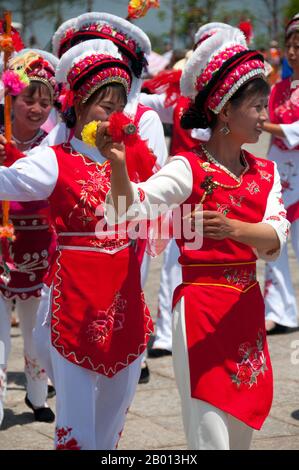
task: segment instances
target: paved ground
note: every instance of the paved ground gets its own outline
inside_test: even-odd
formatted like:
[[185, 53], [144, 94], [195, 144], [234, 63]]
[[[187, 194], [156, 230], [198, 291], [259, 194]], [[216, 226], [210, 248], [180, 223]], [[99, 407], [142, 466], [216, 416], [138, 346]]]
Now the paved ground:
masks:
[[[124, 434], [120, 444], [120, 449], [144, 449], [148, 450], [159, 449], [185, 449], [186, 445], [181, 422], [179, 399], [174, 379], [171, 357], [149, 360], [151, 379], [148, 385], [139, 385], [136, 396], [128, 416]], [[271, 356], [273, 363], [275, 382], [275, 390], [274, 401], [271, 413], [262, 430], [254, 433], [252, 449], [299, 449], [299, 330], [290, 334], [276, 336], [269, 338]], [[13, 349], [9, 366], [9, 381], [4, 423], [0, 432], [0, 449], [53, 449], [53, 441], [54, 425], [33, 422], [32, 415], [24, 403], [24, 382], [22, 352], [22, 342], [19, 330], [14, 328], [12, 332]], [[161, 261], [159, 258], [152, 262], [151, 271], [146, 290], [146, 296], [153, 313], [155, 313]], [[291, 264], [297, 294], [299, 294], [298, 266], [292, 253]], [[264, 138], [255, 155], [264, 156], [267, 142]], [[263, 263], [259, 263], [259, 278], [263, 281]], [[55, 407], [55, 398], [49, 401], [51, 406]]]

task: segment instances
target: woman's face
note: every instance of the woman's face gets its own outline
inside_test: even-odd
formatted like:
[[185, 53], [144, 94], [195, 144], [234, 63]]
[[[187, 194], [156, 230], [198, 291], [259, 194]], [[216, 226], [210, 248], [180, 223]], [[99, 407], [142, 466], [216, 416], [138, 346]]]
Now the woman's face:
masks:
[[108, 120], [111, 113], [116, 111], [121, 112], [124, 110], [126, 104], [124, 99], [117, 89], [112, 87], [108, 89], [104, 96], [100, 93], [95, 96], [90, 102], [84, 105], [79, 106], [77, 113], [78, 119], [78, 127], [84, 127], [84, 125], [94, 120], [103, 122]]
[[299, 32], [298, 32], [291, 34], [291, 35], [287, 40], [285, 46], [285, 50], [287, 59], [290, 66], [294, 69], [299, 68]]
[[45, 85], [41, 84], [41, 86], [37, 88], [33, 94], [31, 94], [28, 88], [24, 89], [13, 101], [13, 107], [14, 123], [21, 126], [31, 131], [37, 131], [47, 119], [51, 110], [52, 104], [49, 92]]
[[268, 96], [262, 95], [254, 95], [242, 101], [241, 104], [235, 105], [231, 103], [228, 104], [228, 125], [231, 132], [231, 137], [241, 145], [245, 143], [256, 143], [258, 140], [262, 132], [262, 123], [268, 119]]

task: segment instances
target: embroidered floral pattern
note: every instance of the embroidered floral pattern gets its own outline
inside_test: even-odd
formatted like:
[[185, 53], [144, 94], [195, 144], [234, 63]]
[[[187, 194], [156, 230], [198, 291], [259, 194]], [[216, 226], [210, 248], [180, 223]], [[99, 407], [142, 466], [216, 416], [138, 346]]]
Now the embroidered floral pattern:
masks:
[[222, 204], [216, 203], [217, 207], [217, 212], [219, 212], [225, 215], [226, 216], [230, 211], [229, 205], [227, 204]]
[[260, 188], [258, 184], [254, 181], [253, 181], [249, 183], [247, 183], [246, 191], [247, 189], [251, 195], [252, 195], [256, 194], [260, 192]]
[[[81, 186], [79, 202], [73, 208], [69, 215], [69, 220], [76, 212], [76, 216], [81, 222], [84, 227], [93, 222], [99, 222], [94, 212], [99, 209], [99, 204], [104, 202], [106, 195], [110, 188], [110, 167], [109, 162], [106, 162], [102, 165], [94, 164], [95, 171], [88, 171], [89, 179], [82, 179], [75, 181]], [[82, 154], [74, 154], [78, 156]], [[85, 160], [83, 156], [82, 157], [85, 163]], [[71, 150], [73, 155], [72, 148]]]
[[97, 319], [90, 323], [87, 329], [88, 341], [91, 342], [97, 342], [104, 343], [113, 331], [117, 331], [123, 328], [123, 326], [125, 319], [125, 313], [127, 301], [121, 297], [120, 292], [117, 292], [114, 298], [112, 305], [106, 310], [99, 310], [97, 313]]
[[70, 427], [56, 427], [56, 438], [57, 442], [56, 446], [56, 450], [80, 450], [81, 448], [79, 445], [77, 440], [73, 437], [72, 436], [72, 428]]
[[231, 284], [241, 289], [247, 288], [251, 284], [256, 282], [256, 273], [255, 269], [253, 270], [242, 269], [234, 268], [228, 268], [224, 270], [224, 276], [229, 284]]
[[271, 182], [272, 175], [264, 170], [262, 170], [258, 169], [259, 175], [260, 173], [261, 179], [267, 180], [265, 181], [270, 182]]
[[17, 263], [14, 259], [13, 247], [10, 244], [9, 250], [10, 256], [14, 263], [17, 271], [24, 274], [28, 274], [30, 282], [34, 282], [36, 280], [37, 276], [34, 271], [43, 270], [49, 268], [48, 255], [49, 255], [48, 251], [44, 249], [40, 253], [36, 252], [32, 253], [28, 253], [28, 252], [23, 255], [23, 263]]
[[280, 169], [280, 173], [282, 190], [282, 194], [285, 192], [289, 191], [293, 191], [294, 189], [291, 184], [292, 179], [296, 177], [297, 177], [297, 175], [294, 163], [292, 160], [287, 160], [289, 161], [284, 162], [283, 166]]
[[25, 358], [25, 372], [34, 380], [44, 380], [47, 378], [46, 374], [45, 369], [41, 368], [37, 360], [38, 359], [29, 358], [29, 357], [25, 355], [24, 360]]
[[236, 374], [231, 375], [232, 382], [236, 384], [239, 389], [242, 386], [246, 386], [250, 389], [254, 384], [257, 384], [258, 380], [258, 376], [262, 373], [263, 376], [268, 369], [266, 362], [266, 358], [263, 351], [263, 334], [262, 330], [259, 330], [258, 335], [255, 346], [253, 346], [248, 342], [242, 343], [239, 347], [238, 353], [241, 358], [241, 362], [237, 362], [237, 370]]
[[233, 206], [241, 207], [242, 206], [242, 202], [244, 198], [244, 196], [236, 196], [229, 194], [229, 197]]
[[272, 215], [268, 217], [267, 216], [266, 220], [279, 221], [282, 219], [280, 217], [275, 215]]
[[256, 164], [261, 167], [265, 167], [266, 165], [266, 163], [259, 160], [256, 160]]
[[145, 194], [143, 190], [140, 188], [138, 188], [138, 195], [140, 202], [143, 202], [145, 198]]

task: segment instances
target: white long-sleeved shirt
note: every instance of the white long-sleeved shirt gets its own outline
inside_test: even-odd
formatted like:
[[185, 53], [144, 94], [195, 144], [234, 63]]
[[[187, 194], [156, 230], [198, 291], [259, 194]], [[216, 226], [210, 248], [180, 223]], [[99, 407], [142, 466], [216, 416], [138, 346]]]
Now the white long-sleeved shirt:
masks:
[[290, 124], [280, 124], [281, 127], [285, 135], [284, 141], [288, 148], [292, 149], [298, 146], [299, 144], [299, 120], [296, 121]]
[[[25, 158], [20, 159], [10, 167], [0, 167], [0, 199], [19, 201], [44, 200], [52, 194], [58, 179], [58, 165], [56, 155], [52, 148], [44, 146], [39, 146], [30, 151]], [[164, 205], [165, 211], [167, 207], [172, 209], [186, 201], [192, 192], [193, 182], [192, 170], [187, 158], [176, 156], [157, 173], [148, 180], [137, 185], [132, 183], [135, 203], [141, 206], [141, 212], [145, 214], [147, 218], [151, 218], [152, 210], [152, 205]], [[265, 213], [262, 222], [270, 225], [275, 229], [280, 241], [280, 248], [284, 245], [289, 224], [287, 220], [281, 217], [277, 220], [270, 220], [269, 216], [278, 215], [282, 210], [280, 203], [281, 191], [280, 178], [275, 167], [275, 177], [273, 186], [268, 196]], [[70, 143], [76, 151], [82, 153], [95, 162], [103, 163], [105, 159], [96, 148], [88, 146], [78, 139], [73, 138]], [[275, 259], [279, 253], [274, 254], [270, 257], [259, 251], [258, 255], [263, 259]], [[140, 202], [138, 194], [138, 187], [145, 192], [145, 200]], [[107, 204], [112, 204], [111, 196], [107, 195]]]
[[[137, 213], [140, 218], [153, 218], [157, 217], [158, 210], [153, 211], [153, 207], [163, 208], [161, 212], [177, 207], [188, 199], [191, 194], [193, 186], [193, 176], [190, 164], [186, 158], [179, 156], [175, 156], [157, 173], [145, 182], [138, 184], [131, 183], [134, 196], [134, 202], [126, 215], [127, 219], [134, 218]], [[272, 226], [276, 232], [280, 241], [280, 250], [270, 255], [265, 252], [258, 251], [253, 249], [257, 256], [267, 261], [274, 260], [279, 256], [280, 252], [286, 241], [288, 231], [290, 224], [285, 218], [281, 216], [282, 209], [281, 202], [281, 189], [280, 178], [275, 164], [275, 168], [274, 183], [268, 197], [264, 216], [261, 222]], [[106, 208], [111, 207], [106, 211], [108, 222], [112, 223], [112, 217], [115, 217], [111, 193], [107, 193]], [[141, 201], [139, 194], [139, 188], [144, 192], [144, 200]], [[272, 216], [277, 216], [278, 220], [270, 218]], [[109, 220], [109, 213], [111, 217]]]

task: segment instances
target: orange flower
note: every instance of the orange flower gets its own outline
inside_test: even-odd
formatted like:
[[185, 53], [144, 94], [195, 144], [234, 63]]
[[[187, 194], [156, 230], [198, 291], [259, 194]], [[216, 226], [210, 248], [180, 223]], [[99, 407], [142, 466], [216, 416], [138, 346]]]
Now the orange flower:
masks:
[[0, 226], [0, 238], [7, 238], [11, 240], [12, 241], [14, 241], [16, 237], [15, 238], [14, 231], [14, 226], [11, 224], [7, 224], [9, 225]]

